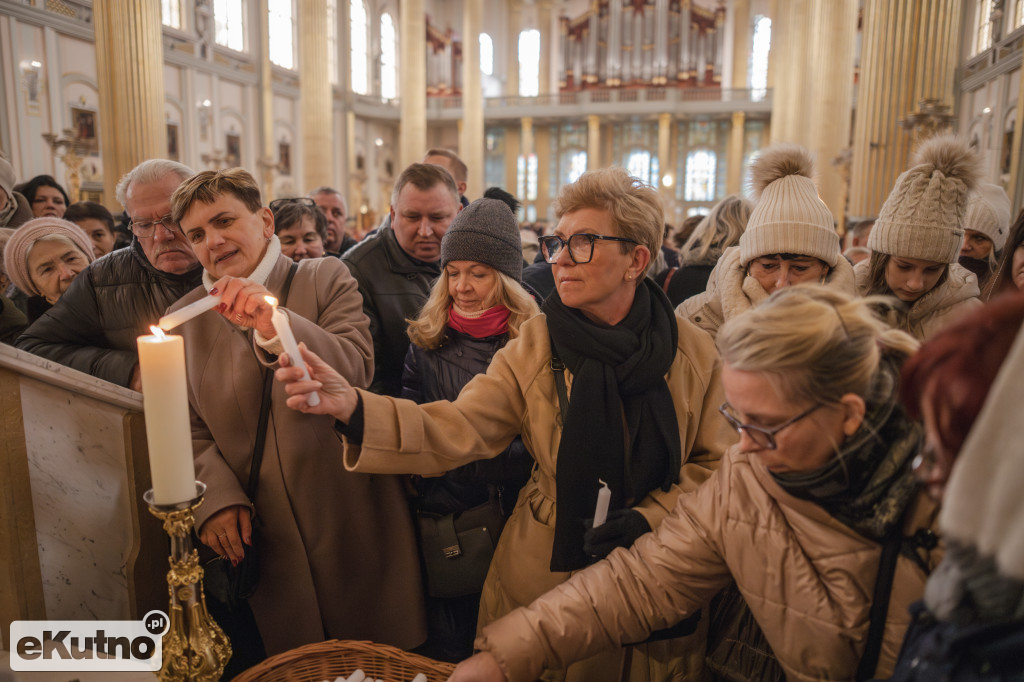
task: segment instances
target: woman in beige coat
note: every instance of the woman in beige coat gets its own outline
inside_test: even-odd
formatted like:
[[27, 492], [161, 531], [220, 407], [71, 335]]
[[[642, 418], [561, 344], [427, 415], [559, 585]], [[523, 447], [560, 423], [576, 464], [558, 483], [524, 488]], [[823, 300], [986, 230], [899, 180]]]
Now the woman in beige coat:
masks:
[[[282, 254], [270, 210], [262, 206], [253, 176], [241, 169], [201, 172], [181, 185], [172, 198], [173, 216], [204, 267], [203, 286], [181, 299], [176, 308], [212, 293], [222, 296], [220, 311], [198, 316], [174, 330], [184, 336], [197, 478], [208, 485], [205, 501], [195, 515], [200, 540], [233, 562], [246, 561], [254, 512], [259, 520], [260, 584], [249, 601], [268, 655], [327, 638], [370, 639], [410, 649], [424, 641], [425, 628], [418, 558], [406, 496], [398, 477], [352, 475], [341, 467], [341, 444], [329, 418], [302, 414], [286, 408], [281, 387], [273, 391], [255, 509], [245, 493], [254, 445], [265, 368], [272, 370], [282, 349], [272, 324], [266, 294], [281, 298], [295, 337], [324, 354], [354, 385], [367, 386], [372, 372], [372, 344], [355, 281], [337, 259], [314, 259], [295, 264]], [[296, 270], [285, 302], [281, 291], [291, 268]]]
[[[542, 668], [561, 665], [625, 641], [634, 641], [699, 609], [733, 578], [789, 680], [853, 680], [864, 657], [868, 659], [857, 679], [890, 673], [909, 619], [907, 605], [921, 596], [928, 569], [938, 559], [921, 550], [935, 515], [930, 500], [916, 488], [911, 466], [921, 441], [921, 429], [906, 419], [897, 400], [898, 363], [917, 345], [907, 334], [891, 330], [871, 314], [866, 303], [813, 285], [781, 290], [755, 310], [723, 327], [717, 338], [724, 365], [722, 377], [728, 402], [720, 410], [741, 435], [740, 442], [724, 456], [721, 469], [693, 494], [681, 496], [675, 509], [654, 532], [641, 538], [630, 550], [618, 550], [541, 598], [484, 628], [476, 646], [484, 652], [458, 666], [452, 681], [531, 681]], [[873, 602], [889, 604], [879, 620], [878, 667], [865, 653]], [[883, 552], [894, 559], [891, 590], [875, 595]]]
[[859, 294], [867, 296], [884, 295], [894, 297], [894, 305], [888, 312], [889, 323], [923, 341], [945, 325], [980, 305], [977, 277], [957, 262], [964, 239], [963, 220], [970, 192], [976, 183], [979, 172], [979, 161], [966, 142], [953, 137], [944, 136], [930, 139], [916, 152], [912, 167], [899, 176], [868, 238], [868, 247], [873, 252], [869, 259], [858, 264], [854, 270]]
[[[328, 413], [347, 423], [346, 465], [359, 471], [435, 474], [500, 452], [519, 434], [537, 463], [501, 536], [482, 594], [479, 623], [481, 627], [534, 599], [617, 546], [627, 546], [663, 520], [681, 493], [692, 491], [707, 478], [734, 437], [715, 409], [722, 400], [719, 363], [710, 336], [675, 316], [667, 297], [643, 275], [661, 244], [663, 218], [656, 191], [631, 178], [623, 169], [593, 171], [562, 189], [557, 203], [558, 227], [540, 242], [558, 285], [540, 315], [522, 324], [520, 335], [496, 354], [486, 373], [472, 378], [455, 401], [420, 405], [352, 390], [327, 363], [308, 352], [313, 381], [302, 381], [296, 367], [278, 370], [278, 379], [289, 381], [289, 405], [302, 411]], [[686, 642], [644, 644], [632, 658], [635, 679], [679, 680], [701, 674], [703, 642], [700, 631]], [[617, 649], [565, 671], [557, 664], [544, 679], [619, 680], [622, 653]], [[611, 510], [606, 524], [592, 527], [601, 480], [611, 488]], [[321, 390], [321, 404], [314, 409], [306, 405], [305, 391]], [[558, 380], [565, 381], [567, 397], [559, 398]]]
[[752, 166], [753, 185], [758, 198], [737, 245], [725, 249], [711, 273], [705, 291], [682, 302], [676, 309], [677, 313], [714, 335], [724, 323], [754, 308], [778, 289], [802, 283], [819, 283], [841, 292], [854, 294], [853, 268], [841, 254], [839, 239], [830, 210], [819, 197], [813, 179], [813, 158], [806, 149], [793, 144], [779, 144], [761, 153]]

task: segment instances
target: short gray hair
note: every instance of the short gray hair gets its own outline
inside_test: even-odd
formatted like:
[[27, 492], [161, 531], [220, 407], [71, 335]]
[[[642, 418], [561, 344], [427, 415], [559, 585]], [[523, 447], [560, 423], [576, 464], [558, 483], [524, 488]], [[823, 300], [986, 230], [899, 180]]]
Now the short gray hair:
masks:
[[129, 186], [136, 182], [147, 183], [156, 182], [168, 175], [176, 175], [182, 182], [196, 173], [193, 169], [179, 162], [166, 159], [149, 159], [139, 164], [120, 179], [116, 187], [116, 197], [121, 206], [127, 210], [126, 203], [126, 197]]

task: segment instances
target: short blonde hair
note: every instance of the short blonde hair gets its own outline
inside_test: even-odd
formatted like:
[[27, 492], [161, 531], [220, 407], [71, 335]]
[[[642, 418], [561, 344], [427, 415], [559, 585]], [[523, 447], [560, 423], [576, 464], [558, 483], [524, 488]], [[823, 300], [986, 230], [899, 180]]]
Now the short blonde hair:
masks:
[[680, 257], [683, 264], [701, 264], [710, 252], [712, 256], [717, 257], [727, 248], [737, 245], [745, 229], [753, 208], [752, 203], [737, 195], [730, 195], [714, 206], [711, 210], [698, 224], [680, 250]]
[[[439, 347], [445, 337], [449, 320], [449, 311], [452, 301], [449, 291], [447, 268], [442, 268], [440, 276], [435, 280], [428, 298], [416, 319], [408, 320], [408, 334], [412, 343], [427, 350], [433, 350]], [[522, 323], [540, 313], [537, 303], [518, 281], [495, 269], [496, 276], [495, 291], [495, 305], [503, 305], [511, 311], [508, 321], [509, 338], [517, 338]]]
[[185, 180], [174, 192], [171, 197], [172, 219], [178, 224], [194, 202], [211, 204], [224, 194], [232, 194], [238, 199], [253, 213], [258, 212], [263, 206], [259, 187], [254, 177], [246, 170], [240, 167], [230, 168], [231, 169], [202, 171]]
[[[611, 215], [618, 236], [634, 240], [648, 248], [651, 254], [652, 265], [663, 243], [664, 222], [663, 208], [657, 191], [620, 167], [610, 167], [586, 172], [575, 182], [562, 187], [554, 204], [555, 216], [559, 220], [566, 214], [586, 208], [605, 210]], [[621, 244], [622, 252], [627, 253], [630, 245]]]
[[876, 386], [875, 378], [883, 356], [888, 355], [903, 360], [915, 351], [919, 343], [908, 334], [891, 328], [873, 312], [872, 305], [878, 303], [878, 299], [861, 299], [818, 285], [798, 285], [778, 290], [759, 306], [728, 321], [719, 331], [716, 342], [723, 361], [738, 370], [768, 374], [780, 394], [794, 401], [836, 403], [844, 394], [853, 393], [871, 402], [883, 396], [872, 395]]

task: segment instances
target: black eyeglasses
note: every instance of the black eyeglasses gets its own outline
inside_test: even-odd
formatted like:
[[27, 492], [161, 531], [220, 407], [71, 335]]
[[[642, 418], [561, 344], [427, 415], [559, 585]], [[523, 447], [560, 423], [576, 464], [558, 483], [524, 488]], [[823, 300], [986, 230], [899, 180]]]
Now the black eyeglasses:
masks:
[[600, 240], [630, 243], [636, 245], [640, 243], [635, 240], [626, 238], [585, 233], [577, 233], [565, 239], [555, 235], [544, 236], [539, 239], [541, 248], [546, 262], [555, 263], [564, 246], [568, 245], [568, 250], [571, 260], [576, 264], [585, 264], [592, 260], [595, 241]]
[[731, 412], [732, 407], [726, 402], [719, 407], [720, 412], [731, 426], [739, 432], [745, 432], [748, 436], [758, 447], [771, 450], [777, 449], [777, 444], [775, 440], [775, 435], [785, 428], [806, 417], [825, 404], [818, 403], [792, 418], [772, 428], [766, 428], [743, 423]]
[[156, 226], [161, 225], [174, 235], [178, 227], [177, 223], [173, 220], [171, 214], [168, 214], [155, 220], [147, 221], [137, 221], [131, 218], [130, 227], [133, 233], [138, 237], [143, 238], [147, 238], [151, 236]]
[[281, 198], [273, 200], [268, 204], [271, 211], [276, 213], [278, 209], [286, 205], [293, 204], [297, 204], [311, 208], [316, 208], [316, 204], [312, 198], [306, 197], [293, 197], [291, 198]]

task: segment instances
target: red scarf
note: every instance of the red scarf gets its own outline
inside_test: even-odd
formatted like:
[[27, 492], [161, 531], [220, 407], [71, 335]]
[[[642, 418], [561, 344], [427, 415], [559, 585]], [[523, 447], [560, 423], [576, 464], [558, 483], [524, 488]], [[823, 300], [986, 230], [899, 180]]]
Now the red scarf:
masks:
[[449, 327], [478, 339], [502, 334], [508, 332], [508, 319], [510, 315], [509, 309], [502, 305], [497, 305], [479, 313], [469, 313], [459, 310], [453, 302], [449, 310]]

